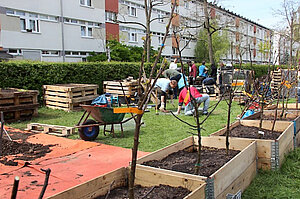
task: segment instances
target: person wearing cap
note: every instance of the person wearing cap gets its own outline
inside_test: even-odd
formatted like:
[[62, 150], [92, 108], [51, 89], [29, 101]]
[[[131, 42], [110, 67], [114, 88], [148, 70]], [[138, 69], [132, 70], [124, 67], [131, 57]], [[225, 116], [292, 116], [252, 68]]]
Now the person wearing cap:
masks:
[[[166, 104], [167, 94], [173, 90], [177, 85], [177, 81], [175, 80], [171, 80], [164, 78], [160, 78], [162, 79], [158, 79], [154, 86], [155, 92], [158, 95], [156, 96], [159, 101], [159, 102], [157, 105], [157, 109], [158, 109], [163, 112], [168, 112], [166, 109]], [[171, 98], [173, 98], [172, 96]]]
[[195, 108], [191, 100], [191, 94], [195, 99], [198, 106], [204, 101], [203, 114], [206, 115], [208, 114], [209, 102], [210, 102], [209, 95], [205, 94], [200, 94], [198, 90], [194, 87], [192, 87], [192, 86], [187, 89], [185, 86], [180, 93], [179, 98], [178, 109], [176, 113], [174, 114], [176, 115], [180, 114], [180, 113], [183, 103], [185, 104], [184, 114], [187, 116], [191, 116], [194, 114], [195, 110]]

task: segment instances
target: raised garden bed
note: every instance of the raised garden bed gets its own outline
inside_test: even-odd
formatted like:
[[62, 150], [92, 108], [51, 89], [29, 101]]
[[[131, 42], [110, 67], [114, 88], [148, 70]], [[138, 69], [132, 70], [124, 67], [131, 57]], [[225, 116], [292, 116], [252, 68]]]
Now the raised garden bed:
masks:
[[80, 104], [89, 105], [92, 101], [94, 98], [98, 97], [97, 90], [99, 86], [94, 84], [58, 84], [56, 85], [45, 85], [43, 86], [44, 92], [44, 101], [46, 106], [53, 109], [59, 109], [67, 111], [80, 110], [81, 110]]
[[[97, 198], [101, 196], [105, 196], [109, 191], [113, 192], [113, 189], [122, 187], [127, 186], [129, 169], [123, 167], [109, 173], [102, 175], [91, 180], [87, 182], [81, 184], [57, 194], [50, 197], [47, 199], [78, 199]], [[181, 198], [188, 199], [205, 199], [205, 182], [199, 178], [197, 179], [183, 176], [179, 175], [167, 175], [162, 172], [154, 172], [141, 168], [136, 168], [136, 174], [135, 185], [138, 186], [147, 187], [151, 189], [153, 186], [166, 185], [170, 186], [174, 188], [180, 187], [189, 190], [189, 192], [186, 196]], [[149, 197], [152, 198], [157, 198], [155, 197]], [[120, 196], [119, 198], [124, 198]]]
[[6, 122], [11, 122], [21, 120], [26, 120], [38, 115], [38, 107], [39, 105], [37, 100], [38, 92], [39, 91], [33, 90], [27, 90], [12, 88], [9, 88], [5, 89], [0, 89], [0, 111], [4, 112], [4, 118]]
[[[264, 136], [253, 138], [231, 137], [231, 140], [241, 141], [248, 140], [252, 140], [257, 142], [258, 168], [266, 170], [272, 169], [276, 169], [280, 167], [284, 159], [284, 155], [293, 149], [293, 144], [294, 128], [293, 123], [285, 121], [277, 121], [275, 125], [275, 131], [281, 132], [279, 137], [272, 139], [260, 139]], [[232, 129], [240, 125], [248, 127], [259, 127], [259, 122], [261, 121], [255, 120], [242, 120], [234, 123], [229, 127]], [[272, 121], [263, 121], [262, 129], [272, 130]], [[213, 137], [218, 136], [226, 137], [224, 135], [226, 131], [226, 128], [224, 128], [210, 135]], [[255, 132], [257, 135], [259, 134]]]
[[[195, 179], [201, 179], [206, 181], [206, 198], [225, 198], [229, 194], [235, 194], [240, 191], [241, 192], [245, 190], [255, 176], [256, 174], [256, 141], [246, 140], [239, 141], [230, 139], [230, 149], [241, 151], [227, 162], [217, 168], [212, 174], [208, 174], [207, 176], [190, 174], [189, 171], [183, 172], [152, 167], [144, 165], [147, 162], [156, 160], [161, 161], [174, 153], [188, 148], [192, 148], [196, 149], [196, 145], [198, 142], [198, 137], [189, 137], [172, 145], [171, 145], [138, 159], [137, 164], [138, 162], [137, 168], [142, 168], [149, 171], [158, 172], [162, 172], [169, 175], [176, 175], [180, 174], [181, 176], [188, 177]], [[211, 147], [219, 149], [225, 149], [225, 137], [202, 137], [201, 142], [203, 147]], [[201, 159], [201, 164], [204, 164], [205, 159]], [[182, 162], [183, 166], [187, 162]], [[179, 167], [179, 161], [176, 167]], [[211, 164], [215, 164], [212, 161]]]
[[[284, 116], [281, 118], [280, 119], [281, 110], [278, 110], [277, 114], [278, 115], [277, 120], [278, 121], [288, 121], [293, 122], [294, 126], [294, 148], [295, 148], [300, 145], [300, 134], [298, 134], [300, 130], [300, 110], [288, 110], [286, 117]], [[275, 110], [265, 110], [264, 113], [263, 120], [274, 120]], [[245, 120], [259, 120], [260, 118], [260, 113], [256, 113], [244, 119]]]

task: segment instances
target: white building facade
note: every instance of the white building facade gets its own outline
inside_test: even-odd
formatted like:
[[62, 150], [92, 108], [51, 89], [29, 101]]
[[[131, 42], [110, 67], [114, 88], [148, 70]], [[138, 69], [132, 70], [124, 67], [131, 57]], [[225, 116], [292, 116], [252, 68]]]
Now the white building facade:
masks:
[[[114, 23], [115, 18], [123, 22], [136, 22], [146, 25], [144, 0], [12, 0], [0, 0], [0, 20], [1, 24], [0, 35], [0, 48], [6, 50], [18, 59], [27, 59], [44, 61], [73, 62], [84, 61], [91, 52], [101, 53], [106, 51], [106, 40], [115, 39], [128, 45], [143, 46], [145, 31], [143, 26], [133, 23]], [[272, 40], [272, 34], [271, 30], [216, 5], [209, 4], [209, 10], [211, 18], [216, 20], [221, 25], [226, 25], [232, 44], [231, 50], [221, 60], [238, 62], [241, 56], [243, 62], [268, 63], [270, 54], [269, 50], [260, 48], [259, 46]], [[197, 36], [204, 22], [203, 1], [177, 0], [177, 5], [172, 23], [172, 27], [166, 41], [162, 56], [172, 59], [178, 56], [177, 45], [173, 33], [173, 29], [178, 33], [179, 47], [184, 48], [182, 54], [183, 60], [191, 60], [195, 58], [194, 52], [197, 41]], [[176, 0], [155, 0], [164, 3], [154, 7], [152, 11], [151, 34], [151, 44], [156, 51], [161, 45], [171, 10], [171, 3]]]

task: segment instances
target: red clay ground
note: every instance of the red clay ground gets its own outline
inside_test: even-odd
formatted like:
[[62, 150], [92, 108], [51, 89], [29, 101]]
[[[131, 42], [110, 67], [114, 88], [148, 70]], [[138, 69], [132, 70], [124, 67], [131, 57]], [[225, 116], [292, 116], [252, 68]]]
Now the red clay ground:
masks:
[[[97, 143], [80, 140], [73, 140], [45, 134], [26, 134], [25, 138], [27, 142], [35, 144], [51, 145], [49, 150], [52, 150], [43, 157], [29, 161], [30, 165], [24, 167], [25, 161], [23, 160], [14, 160], [18, 162], [18, 166], [8, 166], [0, 163], [0, 198], [3, 199], [10, 198], [11, 194], [14, 177], [19, 176], [20, 180], [17, 198], [38, 198], [44, 182], [45, 174], [39, 170], [42, 168], [45, 169], [50, 168], [51, 172], [49, 184], [45, 193], [44, 198], [60, 192], [74, 186], [82, 183], [103, 174], [121, 167], [126, 167], [131, 159], [131, 150]], [[19, 132], [21, 131], [6, 127], [9, 132]], [[143, 152], [139, 152], [139, 157], [148, 153]], [[6, 158], [11, 159], [16, 156], [6, 156]], [[29, 132], [20, 132], [24, 134]]]

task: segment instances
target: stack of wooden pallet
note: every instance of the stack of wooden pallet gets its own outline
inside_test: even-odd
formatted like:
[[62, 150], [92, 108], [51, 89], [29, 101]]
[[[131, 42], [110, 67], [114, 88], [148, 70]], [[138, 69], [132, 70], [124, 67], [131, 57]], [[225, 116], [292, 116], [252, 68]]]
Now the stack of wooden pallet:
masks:
[[201, 92], [199, 93], [208, 94], [210, 98], [210, 100], [217, 100], [219, 96], [219, 92], [220, 94], [218, 87], [215, 85], [203, 85], [203, 89], [199, 91]]
[[271, 89], [272, 89], [274, 94], [277, 95], [278, 95], [278, 91], [281, 84], [282, 78], [282, 71], [280, 70], [276, 70], [278, 71], [272, 71], [271, 74], [272, 81], [271, 82]]
[[134, 78], [127, 78], [127, 79], [119, 81], [104, 81], [103, 84], [103, 89], [105, 93], [109, 93], [115, 95], [122, 96], [126, 95], [127, 97], [134, 96], [138, 89], [138, 81], [133, 79]]
[[35, 90], [26, 90], [13, 88], [10, 88], [6, 89], [0, 89], [0, 111], [4, 112], [4, 117], [5, 121], [9, 122], [21, 120], [29, 119], [33, 116], [37, 116], [38, 114], [38, 109], [39, 103], [38, 105], [37, 97], [39, 92]]
[[61, 109], [67, 111], [77, 110], [81, 110], [80, 104], [86, 104], [84, 105], [90, 104], [97, 96], [98, 98], [97, 90], [99, 86], [94, 84], [59, 84], [57, 85], [45, 85], [43, 86], [44, 90], [44, 97], [45, 105], [50, 108], [55, 109]]

